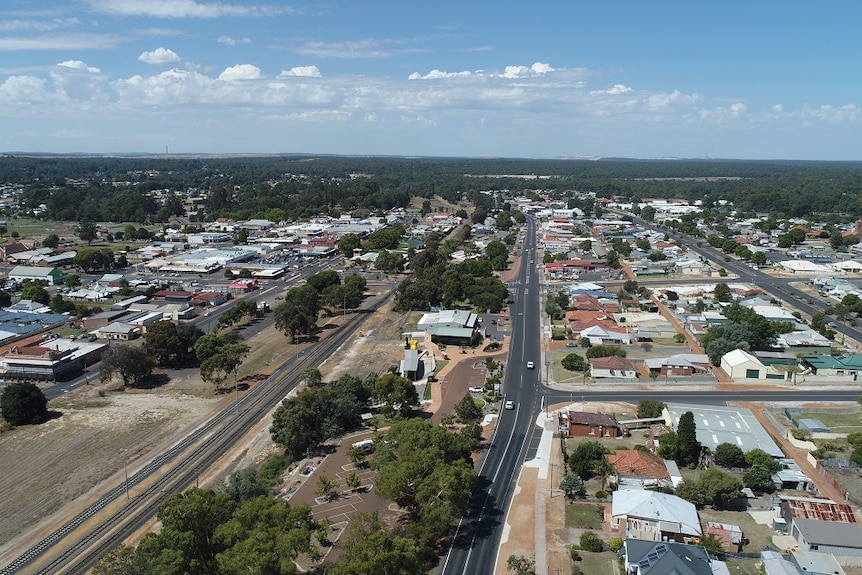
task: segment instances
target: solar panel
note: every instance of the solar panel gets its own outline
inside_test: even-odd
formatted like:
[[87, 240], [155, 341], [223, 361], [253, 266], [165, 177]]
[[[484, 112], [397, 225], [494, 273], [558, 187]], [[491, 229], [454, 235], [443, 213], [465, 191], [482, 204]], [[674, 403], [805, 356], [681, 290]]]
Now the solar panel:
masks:
[[667, 552], [668, 550], [666, 545], [662, 543], [662, 544], [657, 545], [655, 548], [655, 552], [660, 555]]
[[642, 570], [647, 570], [650, 566], [650, 562], [646, 560], [644, 560], [639, 562], [639, 568]]
[[649, 561], [654, 561], [658, 559], [658, 554], [653, 552], [652, 552], [648, 554], [647, 557]]

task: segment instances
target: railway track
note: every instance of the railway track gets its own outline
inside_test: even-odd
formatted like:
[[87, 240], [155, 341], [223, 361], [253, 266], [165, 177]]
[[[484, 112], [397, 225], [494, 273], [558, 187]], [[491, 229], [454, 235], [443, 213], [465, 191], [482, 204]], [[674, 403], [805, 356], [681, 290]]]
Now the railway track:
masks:
[[[251, 389], [239, 403], [221, 412], [165, 452], [157, 456], [125, 481], [109, 491], [94, 503], [0, 570], [0, 575], [10, 575], [19, 573], [83, 575], [107, 552], [127, 539], [129, 535], [145, 526], [156, 514], [160, 505], [171, 495], [181, 492], [191, 486], [279, 403], [299, 382], [303, 370], [320, 364], [334, 353], [390, 295], [386, 293], [365, 309], [358, 311], [341, 326], [307, 351], [282, 366], [277, 372]], [[135, 490], [135, 498], [127, 499], [127, 490]]]

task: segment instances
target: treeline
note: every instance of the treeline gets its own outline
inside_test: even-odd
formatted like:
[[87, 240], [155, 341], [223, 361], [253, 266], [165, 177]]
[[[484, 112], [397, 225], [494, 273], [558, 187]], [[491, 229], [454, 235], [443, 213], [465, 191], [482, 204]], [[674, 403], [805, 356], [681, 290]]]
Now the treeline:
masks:
[[[648, 197], [679, 197], [715, 205], [718, 200], [730, 200], [739, 211], [770, 211], [779, 217], [835, 213], [854, 218], [862, 214], [862, 162], [744, 161], [710, 160], [643, 161], [611, 159], [601, 161], [445, 158], [395, 158], [283, 156], [227, 158], [219, 157], [177, 158], [7, 157], [0, 158], [0, 182], [24, 184], [23, 200], [27, 209], [48, 206], [40, 217], [61, 220], [160, 222], [182, 213], [182, 200], [189, 190], [206, 197], [200, 217], [264, 218], [277, 221], [359, 210], [373, 211], [406, 206], [412, 197], [441, 197], [451, 202], [471, 200], [482, 215], [494, 200], [480, 191], [501, 190], [526, 194], [538, 189], [563, 199], [570, 190], [591, 191], [602, 197], [620, 197], [634, 201]], [[156, 189], [170, 191], [161, 201], [148, 195]], [[515, 175], [549, 176], [541, 180], [526, 179]], [[130, 182], [129, 187], [115, 187], [113, 182]]]

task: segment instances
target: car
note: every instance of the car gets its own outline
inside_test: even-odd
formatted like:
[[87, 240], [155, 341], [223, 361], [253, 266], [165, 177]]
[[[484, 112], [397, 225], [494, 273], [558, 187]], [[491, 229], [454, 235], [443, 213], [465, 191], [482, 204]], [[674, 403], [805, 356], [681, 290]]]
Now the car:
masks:
[[468, 388], [471, 393], [484, 393], [484, 387], [480, 386], [472, 386]]
[[526, 364], [527, 369], [534, 369], [535, 366], [533, 361], [528, 361]]
[[566, 345], [566, 347], [576, 347], [579, 345], [575, 342], [567, 342]]
[[505, 402], [505, 409], [509, 410], [513, 410], [515, 406], [514, 402], [510, 400]]

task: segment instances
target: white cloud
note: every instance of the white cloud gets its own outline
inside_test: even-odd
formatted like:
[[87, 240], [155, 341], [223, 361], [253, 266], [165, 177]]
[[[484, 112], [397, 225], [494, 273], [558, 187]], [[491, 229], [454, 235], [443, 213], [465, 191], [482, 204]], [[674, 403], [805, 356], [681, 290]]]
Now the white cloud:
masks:
[[23, 104], [28, 107], [35, 103], [42, 103], [52, 98], [51, 94], [45, 90], [45, 80], [34, 76], [9, 76], [0, 86], [0, 101], [8, 105], [14, 105], [19, 106]]
[[203, 18], [263, 16], [293, 12], [291, 8], [281, 7], [261, 6], [238, 4], [230, 4], [219, 2], [198, 2], [194, 0], [88, 0], [88, 5], [97, 12], [120, 16], [141, 16], [165, 18]]
[[73, 69], [85, 71], [92, 73], [99, 73], [100, 69], [96, 67], [92, 67], [88, 65], [82, 61], [78, 60], [69, 60], [62, 62], [58, 63], [57, 66]]
[[227, 81], [250, 80], [254, 80], [261, 77], [261, 72], [259, 68], [250, 64], [240, 64], [238, 65], [226, 68], [218, 77], [219, 80]]
[[472, 75], [472, 72], [468, 71], [454, 72], [446, 72], [435, 69], [429, 72], [428, 74], [424, 75], [414, 72], [408, 76], [408, 80], [416, 80], [439, 79], [458, 77], [468, 77]]
[[235, 39], [231, 37], [226, 35], [221, 35], [217, 40], [219, 43], [231, 46], [235, 46], [241, 44], [251, 44], [252, 42], [249, 38]]
[[180, 60], [179, 56], [173, 51], [162, 47], [159, 47], [152, 51], [143, 51], [138, 58], [139, 61], [149, 64], [163, 65], [176, 63]]
[[605, 90], [594, 90], [590, 92], [590, 95], [620, 95], [628, 93], [632, 91], [632, 88], [629, 87], [622, 84], [616, 84], [609, 89]]
[[318, 78], [322, 76], [317, 66], [311, 65], [309, 66], [300, 66], [294, 67], [289, 70], [282, 71], [279, 76], [282, 77], [292, 76], [301, 77], [313, 77]]
[[310, 41], [296, 50], [299, 54], [316, 58], [341, 58], [348, 59], [371, 58], [384, 58], [394, 56], [395, 52], [388, 47], [391, 42], [383, 43], [373, 39], [367, 39], [353, 42], [334, 42]]
[[0, 20], [0, 31], [4, 32], [23, 31], [34, 31], [43, 32], [55, 30], [60, 28], [74, 26], [79, 24], [79, 19], [72, 17], [66, 18], [55, 18], [48, 20]]
[[536, 62], [532, 66], [528, 67], [520, 65], [506, 66], [502, 76], [508, 78], [521, 78], [547, 74], [555, 70], [549, 65], [545, 63]]
[[62, 50], [113, 49], [124, 41], [119, 35], [111, 34], [84, 34], [52, 34], [40, 37], [0, 37], [0, 51]]

